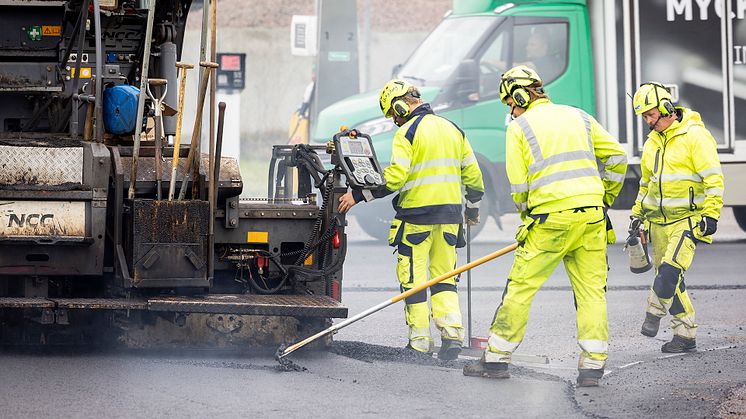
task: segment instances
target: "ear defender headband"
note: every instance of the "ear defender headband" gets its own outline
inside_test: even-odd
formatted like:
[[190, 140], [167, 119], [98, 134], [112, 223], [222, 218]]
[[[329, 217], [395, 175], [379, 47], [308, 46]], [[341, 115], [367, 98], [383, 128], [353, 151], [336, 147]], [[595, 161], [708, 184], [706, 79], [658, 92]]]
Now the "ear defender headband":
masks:
[[662, 89], [668, 93], [670, 93], [670, 90], [661, 84], [652, 82], [648, 83], [649, 85], [653, 86], [653, 89], [655, 92], [657, 104], [657, 108], [663, 117], [671, 115], [675, 113], [675, 107], [669, 98], [660, 98], [658, 92], [658, 88]]

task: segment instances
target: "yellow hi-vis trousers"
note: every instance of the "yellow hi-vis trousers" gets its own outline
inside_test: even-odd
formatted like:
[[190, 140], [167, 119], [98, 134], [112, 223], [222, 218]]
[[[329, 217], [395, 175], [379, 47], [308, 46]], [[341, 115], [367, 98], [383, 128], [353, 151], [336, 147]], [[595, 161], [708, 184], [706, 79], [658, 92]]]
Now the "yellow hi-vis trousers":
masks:
[[684, 281], [684, 273], [690, 266], [693, 260], [697, 242], [701, 238], [698, 225], [700, 217], [689, 217], [671, 224], [665, 225], [650, 223], [649, 228], [654, 264], [656, 268], [656, 276], [648, 295], [647, 306], [647, 312], [659, 317], [664, 317], [668, 311], [672, 316], [671, 324], [674, 334], [687, 338], [695, 338], [697, 329], [695, 321], [695, 311], [687, 292]]
[[603, 210], [599, 207], [579, 208], [543, 215], [533, 225], [524, 243], [516, 249], [513, 264], [504, 293], [491, 327], [485, 358], [486, 362], [510, 362], [512, 354], [523, 340], [532, 300], [535, 294], [562, 260], [573, 288], [576, 312], [578, 343], [582, 351], [578, 369], [603, 369], [608, 354], [608, 331], [606, 297], [606, 281], [608, 267], [606, 257], [606, 225]]
[[[458, 224], [445, 224], [423, 225], [403, 223], [403, 232], [398, 246], [397, 275], [402, 292], [413, 288], [417, 285], [454, 269], [457, 259], [455, 246], [457, 242]], [[430, 287], [432, 317], [441, 334], [442, 339], [463, 341], [464, 333], [456, 286], [454, 278], [450, 278]], [[405, 312], [406, 322], [409, 327], [409, 344], [412, 348], [421, 352], [432, 352], [434, 347], [430, 332], [430, 313], [427, 300], [427, 291], [424, 290], [405, 299]]]

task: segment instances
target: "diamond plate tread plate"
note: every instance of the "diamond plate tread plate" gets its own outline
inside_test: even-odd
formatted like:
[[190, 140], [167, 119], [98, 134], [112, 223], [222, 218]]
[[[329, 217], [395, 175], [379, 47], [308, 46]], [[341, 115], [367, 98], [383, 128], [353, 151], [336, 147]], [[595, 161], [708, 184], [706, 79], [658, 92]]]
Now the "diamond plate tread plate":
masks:
[[126, 299], [122, 298], [53, 298], [31, 297], [0, 297], [0, 308], [51, 308], [105, 310], [140, 310], [197, 313], [217, 313], [255, 315], [336, 318], [347, 318], [348, 309], [335, 300], [327, 296], [291, 295], [236, 295], [222, 294], [220, 295], [194, 296], [170, 296]]
[[293, 295], [251, 295], [218, 295], [179, 297], [175, 296], [155, 297], [148, 298], [148, 310], [153, 311], [171, 311], [260, 315], [293, 316], [335, 318], [346, 318], [348, 309], [335, 300], [327, 296]]
[[16, 184], [59, 185], [70, 183], [81, 184], [83, 179], [83, 147], [28, 147], [0, 145], [0, 184], [12, 185]]
[[55, 308], [55, 303], [45, 298], [41, 297], [0, 297], [0, 308]]
[[115, 310], [147, 310], [147, 302], [142, 299], [108, 298], [50, 298], [50, 300], [56, 303], [58, 308], [75, 309], [92, 309]]

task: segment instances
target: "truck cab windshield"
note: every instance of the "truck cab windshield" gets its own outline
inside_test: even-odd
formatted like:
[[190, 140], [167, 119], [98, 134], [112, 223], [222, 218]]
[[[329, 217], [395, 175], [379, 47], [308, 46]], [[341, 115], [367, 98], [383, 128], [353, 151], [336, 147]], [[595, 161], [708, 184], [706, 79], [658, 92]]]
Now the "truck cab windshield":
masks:
[[443, 20], [415, 51], [399, 71], [397, 76], [422, 86], [441, 86], [446, 82], [458, 65], [495, 22], [495, 16], [474, 16], [473, 17], [453, 18]]

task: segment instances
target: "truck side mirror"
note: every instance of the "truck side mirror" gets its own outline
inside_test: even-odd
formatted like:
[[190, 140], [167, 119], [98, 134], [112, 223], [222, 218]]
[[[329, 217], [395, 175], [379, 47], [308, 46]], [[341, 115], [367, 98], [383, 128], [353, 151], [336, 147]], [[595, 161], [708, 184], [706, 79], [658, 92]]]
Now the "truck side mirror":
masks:
[[479, 80], [480, 76], [479, 67], [477, 61], [473, 59], [467, 59], [460, 62], [457, 71], [457, 76], [455, 82], [455, 88], [456, 98], [466, 101], [479, 101]]
[[400, 63], [393, 66], [391, 75], [393, 79], [394, 79], [404, 65]]

